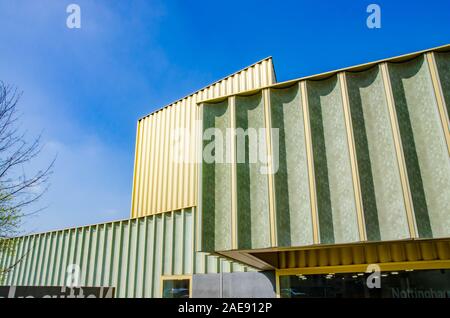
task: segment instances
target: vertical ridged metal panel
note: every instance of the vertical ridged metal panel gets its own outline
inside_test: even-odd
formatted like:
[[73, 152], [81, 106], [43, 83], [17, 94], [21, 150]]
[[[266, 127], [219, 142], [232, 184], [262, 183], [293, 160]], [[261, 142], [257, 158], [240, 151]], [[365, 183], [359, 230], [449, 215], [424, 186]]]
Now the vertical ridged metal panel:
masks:
[[[240, 129], [278, 128], [278, 143], [273, 140], [277, 134], [271, 133], [272, 143], [259, 139], [269, 156], [279, 154], [278, 167], [274, 167], [274, 190], [267, 187], [271, 179], [266, 176], [255, 177], [250, 170], [251, 163], [234, 163], [230, 166], [216, 164], [216, 169], [225, 169], [221, 174], [236, 174], [236, 186], [229, 201], [237, 200], [237, 224], [214, 221], [214, 206], [205, 201], [201, 207], [201, 233], [206, 236], [213, 223], [215, 232], [231, 236], [220, 240], [232, 240], [232, 232], [238, 232], [235, 247], [245, 251], [270, 247], [272, 229], [276, 229], [275, 247], [298, 247], [319, 244], [350, 243], [364, 241], [387, 241], [420, 238], [441, 238], [450, 236], [450, 164], [448, 142], [449, 53], [442, 52], [442, 47], [439, 52], [427, 51], [283, 83], [279, 83], [262, 89], [227, 96], [228, 100], [220, 103], [224, 108], [236, 99], [236, 111], [228, 121]], [[203, 176], [208, 180], [200, 195], [207, 197], [219, 187], [234, 188], [228, 179], [213, 180]], [[216, 109], [218, 99], [202, 102], [203, 118], [208, 118]], [[231, 152], [248, 151], [248, 144], [239, 144], [237, 136]], [[270, 201], [274, 202], [274, 216], [270, 217]], [[203, 251], [211, 251], [211, 246], [203, 245]], [[264, 114], [262, 108], [271, 110]]]
[[197, 102], [201, 100], [215, 98], [248, 90], [256, 89], [276, 83], [276, 81], [271, 58], [267, 58], [196, 92], [149, 115], [139, 120], [137, 125], [134, 176], [132, 198], [131, 217], [137, 217], [195, 206], [197, 205], [197, 170], [196, 157], [198, 145], [199, 115]]
[[76, 264], [81, 268], [80, 286], [116, 286], [116, 297], [161, 297], [161, 276], [188, 275], [195, 273], [211, 273], [252, 270], [247, 267], [218, 257], [195, 251], [195, 209], [191, 208], [145, 217], [27, 236], [13, 239], [16, 243], [15, 253], [10, 255], [0, 255], [0, 264], [2, 269], [19, 262], [6, 277], [3, 285], [42, 286], [66, 286], [66, 270], [68, 265]]

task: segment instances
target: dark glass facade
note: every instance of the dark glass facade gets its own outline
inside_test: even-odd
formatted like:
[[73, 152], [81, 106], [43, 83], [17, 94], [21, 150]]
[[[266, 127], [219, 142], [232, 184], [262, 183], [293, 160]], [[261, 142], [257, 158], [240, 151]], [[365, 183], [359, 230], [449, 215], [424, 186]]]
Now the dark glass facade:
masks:
[[296, 275], [280, 276], [280, 296], [283, 298], [450, 298], [450, 270], [419, 270], [415, 271], [404, 271], [382, 272], [380, 278], [380, 288], [369, 288], [368, 285], [373, 286], [375, 281], [372, 273], [356, 273], [313, 275]]
[[184, 279], [182, 280], [163, 280], [163, 298], [189, 298], [190, 294], [190, 280], [188, 279]]

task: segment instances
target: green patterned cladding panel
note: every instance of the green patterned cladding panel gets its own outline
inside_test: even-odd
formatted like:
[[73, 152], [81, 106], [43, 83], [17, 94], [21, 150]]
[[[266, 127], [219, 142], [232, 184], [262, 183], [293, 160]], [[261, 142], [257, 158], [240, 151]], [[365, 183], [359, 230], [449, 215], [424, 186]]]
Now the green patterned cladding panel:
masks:
[[[262, 164], [249, 162], [248, 132], [243, 143], [236, 139], [236, 154], [244, 153], [246, 162], [236, 163], [237, 178], [236, 193], [230, 193], [233, 166], [226, 167], [222, 174], [229, 174], [219, 180], [203, 175], [203, 202], [208, 205], [208, 210], [204, 209], [203, 224], [208, 226], [202, 231], [204, 247], [209, 252], [217, 238], [211, 235], [211, 223], [220, 228], [224, 237], [230, 247], [232, 233], [237, 232], [237, 249], [252, 249], [273, 247], [303, 247], [318, 244], [335, 244], [359, 242], [360, 240], [385, 241], [411, 239], [415, 227], [419, 238], [432, 238], [450, 237], [450, 159], [445, 137], [445, 112], [449, 106], [450, 70], [449, 52], [434, 52], [437, 70], [437, 82], [433, 78], [429, 63], [433, 59], [424, 59], [429, 52], [391, 61], [386, 61], [335, 72], [277, 84], [255, 91], [229, 96], [228, 101], [235, 101], [235, 117], [229, 122], [219, 124], [231, 128], [234, 120], [237, 128], [244, 130], [265, 128], [276, 129], [277, 133], [272, 132], [271, 147], [263, 148], [278, 152], [278, 160], [272, 177], [257, 172]], [[227, 203], [236, 201], [236, 229], [230, 229], [232, 218], [221, 218], [222, 212], [211, 213], [211, 193], [218, 190], [223, 191]], [[436, 93], [442, 88], [444, 111], [440, 111]], [[234, 212], [230, 203], [223, 210]], [[216, 106], [211, 102], [205, 109]], [[319, 241], [312, 239], [317, 232]], [[271, 230], [275, 235], [272, 243]]]
[[237, 182], [237, 205], [238, 247], [243, 249], [256, 248], [270, 247], [270, 228], [269, 209], [268, 186], [268, 174], [263, 172], [267, 170], [265, 164], [267, 160], [265, 129], [264, 105], [262, 93], [250, 96], [238, 96], [236, 99], [236, 128], [240, 131], [236, 133], [236, 152], [237, 162], [236, 166]]
[[228, 157], [227, 147], [229, 139], [227, 131], [231, 124], [230, 109], [227, 102], [220, 103], [203, 107], [203, 126], [205, 132], [211, 131], [211, 136], [206, 133], [203, 142], [204, 153], [212, 157], [207, 161], [203, 161], [202, 168], [202, 189], [204, 190], [202, 198], [202, 227], [205, 232], [203, 246], [205, 251], [224, 250], [231, 249], [231, 166]]
[[449, 211], [450, 203], [450, 160], [441, 122], [428, 64], [424, 57], [421, 56], [411, 61], [397, 64], [390, 64], [389, 68], [395, 103], [407, 168], [417, 226], [420, 237], [444, 237], [449, 235], [450, 223]]
[[342, 243], [359, 241], [359, 235], [357, 223], [355, 199], [354, 194], [349, 151], [345, 122], [342, 95], [338, 79], [336, 75], [329, 79], [321, 81], [308, 81], [307, 85], [310, 114], [316, 181], [318, 208], [320, 235], [321, 243]]
[[347, 73], [347, 82], [353, 129], [359, 171], [366, 229], [368, 240], [387, 240], [404, 239], [409, 237], [407, 218], [395, 148], [391, 123], [389, 115], [385, 91], [379, 66], [363, 72]]
[[302, 101], [300, 88], [297, 82], [294, 86], [282, 89], [274, 89], [270, 91], [271, 118], [272, 128], [279, 130], [279, 141], [278, 170], [275, 175], [276, 213], [278, 246], [296, 246], [309, 245], [313, 243], [311, 208], [306, 149]]

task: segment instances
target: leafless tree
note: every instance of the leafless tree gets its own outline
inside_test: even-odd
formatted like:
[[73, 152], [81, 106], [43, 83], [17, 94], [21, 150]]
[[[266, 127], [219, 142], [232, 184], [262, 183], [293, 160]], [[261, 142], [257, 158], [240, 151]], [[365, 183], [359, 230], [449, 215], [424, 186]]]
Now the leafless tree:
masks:
[[[16, 240], [12, 238], [18, 235], [24, 218], [41, 210], [41, 209], [30, 210], [47, 190], [49, 185], [48, 181], [53, 169], [55, 158], [42, 170], [34, 171], [30, 176], [26, 174], [27, 167], [41, 152], [42, 148], [41, 135], [29, 141], [18, 125], [18, 104], [22, 94], [17, 88], [0, 81], [0, 254], [15, 253]], [[2, 276], [13, 268], [17, 264], [13, 264], [6, 268], [0, 268], [0, 281]], [[23, 256], [18, 256], [19, 261]]]

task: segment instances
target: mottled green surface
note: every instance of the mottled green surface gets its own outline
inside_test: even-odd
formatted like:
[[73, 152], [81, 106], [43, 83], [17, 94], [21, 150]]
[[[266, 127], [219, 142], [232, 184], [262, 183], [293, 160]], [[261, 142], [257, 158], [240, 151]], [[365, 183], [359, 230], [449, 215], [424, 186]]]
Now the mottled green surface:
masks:
[[271, 102], [271, 119], [273, 128], [279, 129], [279, 168], [275, 176], [276, 210], [277, 230], [278, 246], [299, 246], [312, 244], [313, 240], [311, 214], [308, 172], [306, 153], [305, 138], [301, 98], [301, 94], [298, 83], [291, 88], [271, 90], [270, 98]]
[[[258, 137], [257, 143], [253, 142], [249, 142], [250, 138], [246, 134], [241, 143], [237, 137], [236, 150], [237, 159], [243, 154], [245, 157], [245, 162], [237, 163], [237, 202], [238, 248], [262, 248], [270, 246], [270, 226], [268, 192], [268, 175], [262, 173], [263, 166], [259, 159], [267, 162], [266, 139], [264, 133], [260, 133], [260, 128], [265, 128], [264, 115], [264, 106], [261, 92], [257, 95], [242, 97], [236, 97], [236, 128], [241, 128], [246, 132], [249, 128], [256, 129]], [[251, 162], [250, 156], [251, 151], [257, 151], [259, 155], [256, 162]]]
[[417, 225], [420, 237], [442, 237], [450, 235], [450, 219], [449, 215], [450, 199], [450, 165], [448, 152], [438, 111], [436, 99], [432, 85], [429, 67], [422, 56], [409, 62], [398, 64], [390, 64], [389, 67], [395, 102], [407, 167], [410, 187], [412, 194]]
[[318, 81], [308, 81], [307, 85], [313, 146], [314, 162], [316, 178], [317, 195], [319, 219], [320, 237], [322, 243], [335, 243], [354, 242], [359, 240], [355, 202], [348, 145], [341, 93], [337, 75], [329, 79]]
[[204, 130], [212, 127], [220, 130], [222, 137], [222, 143], [217, 143], [215, 138], [203, 141], [204, 148], [208, 145], [215, 145], [216, 162], [208, 163], [203, 160], [202, 171], [202, 207], [203, 247], [205, 251], [226, 250], [231, 249], [231, 164], [226, 160], [226, 129], [230, 127], [230, 110], [227, 102], [203, 106], [203, 124]]
[[367, 71], [355, 73], [347, 73], [347, 80], [352, 121], [358, 164], [366, 229], [368, 240], [391, 240], [409, 238], [407, 219], [395, 149], [384, 87], [380, 70], [378, 66]]
[[[388, 64], [389, 77], [392, 85], [393, 101], [401, 137], [401, 148], [407, 169], [407, 175], [419, 237], [450, 237], [450, 162], [429, 69], [423, 55], [413, 60]], [[398, 153], [395, 147], [393, 130], [384, 83], [379, 65], [363, 71], [346, 72], [350, 117], [355, 147], [365, 225], [368, 241], [386, 241], [408, 239], [410, 235], [401, 179]], [[326, 79], [306, 80], [306, 85], [312, 137], [312, 149], [320, 244], [356, 242], [360, 240], [355, 196], [343, 99], [339, 78], [337, 74]], [[305, 146], [304, 123], [299, 82], [289, 87], [269, 89], [271, 123], [278, 135], [278, 169], [274, 175], [275, 223], [278, 247], [312, 245], [312, 217]], [[245, 163], [237, 163], [237, 232], [239, 249], [252, 249], [270, 246], [270, 230], [268, 176], [260, 173], [261, 163], [249, 163], [248, 142], [252, 138], [246, 135], [242, 147], [237, 140], [237, 158], [244, 153]], [[217, 178], [211, 173], [203, 174], [203, 203], [206, 207], [204, 218], [205, 229], [203, 241], [210, 251], [217, 246], [219, 232], [230, 236], [229, 218], [220, 218], [222, 214], [211, 213], [216, 203], [212, 198], [222, 192], [228, 203], [231, 184], [229, 177]], [[236, 125], [241, 129], [265, 127], [262, 92], [252, 96], [236, 96]], [[449, 96], [449, 53], [435, 53], [439, 74], [446, 101]], [[211, 189], [221, 190], [212, 196]], [[258, 158], [265, 155], [264, 147]], [[210, 126], [216, 127], [217, 123], [211, 121]], [[232, 123], [221, 123], [221, 128]]]
[[436, 51], [435, 56], [436, 62], [443, 93], [446, 105], [447, 115], [450, 115], [450, 52], [440, 53]]
[[[15, 255], [0, 255], [0, 265], [7, 266], [18, 263], [6, 277], [5, 285], [32, 286], [66, 286], [67, 268], [68, 264], [77, 264], [81, 268], [80, 286], [116, 286], [116, 297], [161, 297], [161, 275], [188, 275], [194, 273], [211, 273], [254, 270], [237, 263], [196, 251], [194, 247], [196, 238], [195, 209], [182, 210], [134, 219], [107, 223], [84, 227], [24, 236], [16, 239], [17, 246]], [[184, 247], [175, 242], [184, 242]]]

